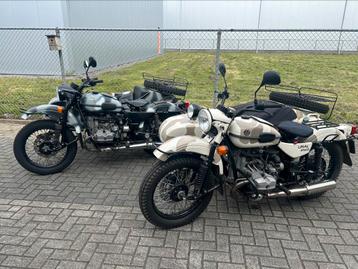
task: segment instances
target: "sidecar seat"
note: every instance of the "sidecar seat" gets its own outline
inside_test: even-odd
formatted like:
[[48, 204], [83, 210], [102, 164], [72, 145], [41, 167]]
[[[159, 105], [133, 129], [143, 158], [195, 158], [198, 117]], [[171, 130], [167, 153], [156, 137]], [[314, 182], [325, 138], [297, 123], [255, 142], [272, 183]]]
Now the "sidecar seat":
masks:
[[[254, 111], [247, 111], [242, 114], [242, 115], [246, 115], [253, 116], [263, 119], [271, 123], [276, 126], [282, 122], [285, 121], [292, 121], [297, 118], [296, 114], [292, 108], [288, 106], [274, 102], [266, 100], [265, 101], [261, 101], [259, 102], [265, 105], [281, 105], [280, 107], [276, 108], [266, 108], [262, 111], [258, 110]], [[254, 109], [255, 107], [254, 102], [249, 102], [244, 104], [243, 104], [233, 107], [235, 108], [237, 112], [247, 109]]]

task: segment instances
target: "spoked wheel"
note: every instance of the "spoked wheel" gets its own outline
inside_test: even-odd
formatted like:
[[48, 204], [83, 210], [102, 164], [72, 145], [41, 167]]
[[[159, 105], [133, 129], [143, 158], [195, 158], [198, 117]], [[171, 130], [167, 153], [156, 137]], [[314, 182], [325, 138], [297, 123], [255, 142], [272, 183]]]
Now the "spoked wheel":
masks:
[[32, 122], [22, 128], [15, 138], [14, 145], [14, 154], [18, 162], [26, 169], [32, 172], [43, 175], [56, 173], [61, 171], [70, 165], [75, 157], [77, 152], [77, 143], [75, 142], [65, 145], [61, 142], [70, 142], [75, 140], [74, 135], [67, 129], [65, 133], [65, 138], [56, 128], [56, 122], [49, 120], [41, 120]]
[[185, 225], [191, 222], [203, 212], [211, 200], [212, 192], [209, 193], [197, 199], [194, 198], [196, 189], [195, 182], [201, 162], [201, 159], [188, 156], [183, 156], [176, 158], [170, 159], [166, 162], [158, 161], [154, 167], [148, 172], [141, 186], [139, 194], [139, 201], [141, 210], [147, 220], [153, 224], [162, 228], [167, 229]]
[[[343, 162], [343, 153], [341, 147], [337, 144], [332, 143], [325, 146], [322, 153], [321, 162], [321, 174], [317, 178], [311, 179], [309, 185], [313, 185], [319, 183], [323, 181], [333, 181], [337, 180], [342, 168]], [[316, 193], [300, 197], [300, 199], [307, 199], [318, 198], [327, 191]], [[310, 158], [313, 162], [314, 150], [308, 154], [313, 155]], [[312, 170], [316, 168], [312, 168]]]

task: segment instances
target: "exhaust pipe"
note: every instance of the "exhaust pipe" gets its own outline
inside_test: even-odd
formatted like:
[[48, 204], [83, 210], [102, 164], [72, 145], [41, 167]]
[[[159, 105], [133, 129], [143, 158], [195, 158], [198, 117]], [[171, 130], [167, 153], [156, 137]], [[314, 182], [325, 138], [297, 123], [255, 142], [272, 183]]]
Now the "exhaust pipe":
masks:
[[151, 142], [147, 143], [131, 144], [126, 146], [114, 147], [102, 148], [99, 150], [103, 152], [106, 151], [111, 151], [124, 149], [133, 148], [153, 148], [160, 145], [162, 143], [156, 143]]
[[306, 186], [301, 188], [297, 188], [289, 189], [290, 193], [289, 196], [286, 192], [282, 191], [273, 193], [269, 193], [267, 196], [268, 198], [289, 197], [293, 197], [304, 196], [330, 190], [334, 189], [336, 186], [336, 181], [329, 181], [321, 183], [320, 183], [309, 186]]

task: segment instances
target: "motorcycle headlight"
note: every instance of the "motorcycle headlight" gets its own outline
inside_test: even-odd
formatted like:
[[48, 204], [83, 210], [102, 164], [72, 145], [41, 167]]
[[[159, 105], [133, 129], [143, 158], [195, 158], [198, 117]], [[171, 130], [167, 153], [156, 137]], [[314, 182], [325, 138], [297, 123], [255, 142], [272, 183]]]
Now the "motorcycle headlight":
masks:
[[204, 133], [206, 133], [210, 131], [212, 124], [212, 120], [210, 112], [206, 109], [201, 109], [198, 115], [198, 120], [199, 126]]
[[190, 119], [195, 119], [198, 115], [199, 112], [201, 108], [200, 106], [193, 104], [192, 104], [188, 107], [187, 112], [187, 114]]

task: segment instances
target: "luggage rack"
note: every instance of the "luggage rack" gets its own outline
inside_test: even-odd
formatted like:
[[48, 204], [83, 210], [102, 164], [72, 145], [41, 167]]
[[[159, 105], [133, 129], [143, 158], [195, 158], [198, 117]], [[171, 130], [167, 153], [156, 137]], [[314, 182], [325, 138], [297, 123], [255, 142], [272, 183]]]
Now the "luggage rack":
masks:
[[163, 94], [171, 95], [172, 94], [174, 95], [185, 96], [189, 83], [186, 79], [178, 77], [169, 78], [165, 78], [151, 75], [152, 74], [147, 73], [143, 73], [144, 85], [145, 87], [153, 89]]
[[[335, 92], [309, 87], [300, 87], [281, 85], [274, 86], [270, 85], [266, 85], [265, 90], [272, 92], [281, 92], [296, 98], [299, 97], [302, 101], [306, 101], [315, 102], [320, 104], [324, 104], [328, 106], [328, 110], [327, 113], [328, 115], [326, 119], [329, 119], [332, 115], [334, 109], [338, 98], [338, 96]], [[305, 109], [306, 108], [298, 106], [296, 107]], [[288, 101], [287, 105], [291, 105]]]
[[338, 124], [331, 122], [330, 122], [326, 120], [322, 119], [320, 120], [313, 121], [303, 122], [303, 124], [308, 126], [317, 130], [322, 129], [334, 127], [340, 126]]

